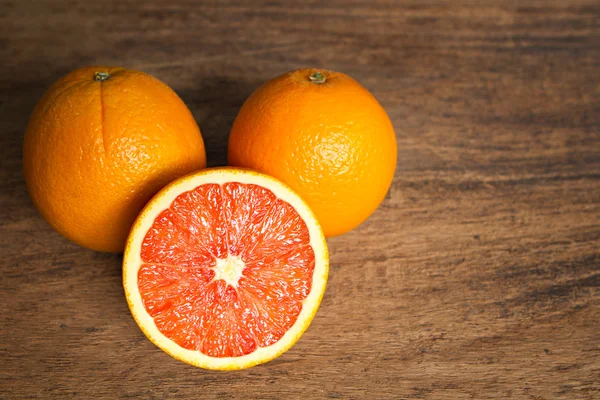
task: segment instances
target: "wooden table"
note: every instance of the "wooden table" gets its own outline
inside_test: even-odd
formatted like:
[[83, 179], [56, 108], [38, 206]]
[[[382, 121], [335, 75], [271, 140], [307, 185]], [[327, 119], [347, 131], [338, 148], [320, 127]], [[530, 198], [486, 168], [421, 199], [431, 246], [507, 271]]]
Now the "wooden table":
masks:
[[[325, 398], [420, 399], [600, 399], [600, 6], [597, 1], [548, 1], [519, 6], [500, 1], [480, 1], [475, 4], [422, 5], [420, 1], [329, 1], [322, 5], [310, 1], [280, 6], [274, 1], [252, 2], [139, 1], [10, 1], [0, 4], [0, 42], [1, 282], [0, 397], [8, 399], [222, 398], [301, 399]], [[348, 73], [370, 89], [389, 112], [397, 133], [399, 158], [392, 190], [376, 213], [355, 231], [329, 241], [332, 267], [326, 296], [310, 329], [290, 351], [271, 363], [240, 372], [209, 372], [175, 361], [148, 341], [130, 317], [121, 285], [121, 255], [88, 252], [57, 235], [37, 213], [28, 196], [22, 175], [21, 146], [28, 115], [45, 89], [62, 74], [88, 64], [116, 64], [149, 72], [173, 87], [190, 107], [203, 132], [211, 165], [225, 165], [227, 135], [242, 101], [263, 81], [297, 67], [319, 66]]]

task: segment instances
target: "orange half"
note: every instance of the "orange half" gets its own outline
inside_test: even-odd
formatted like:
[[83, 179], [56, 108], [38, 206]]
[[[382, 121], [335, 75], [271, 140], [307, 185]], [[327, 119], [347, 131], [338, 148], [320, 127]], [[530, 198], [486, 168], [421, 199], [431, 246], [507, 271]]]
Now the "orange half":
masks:
[[133, 226], [125, 250], [123, 266], [124, 289], [131, 313], [142, 330], [151, 341], [174, 358], [199, 367], [211, 369], [242, 369], [274, 359], [290, 348], [308, 327], [318, 308], [325, 289], [328, 273], [328, 252], [324, 235], [313, 213], [302, 199], [288, 187], [274, 178], [248, 170], [232, 168], [215, 168], [201, 171], [176, 180], [156, 195], [144, 209]]

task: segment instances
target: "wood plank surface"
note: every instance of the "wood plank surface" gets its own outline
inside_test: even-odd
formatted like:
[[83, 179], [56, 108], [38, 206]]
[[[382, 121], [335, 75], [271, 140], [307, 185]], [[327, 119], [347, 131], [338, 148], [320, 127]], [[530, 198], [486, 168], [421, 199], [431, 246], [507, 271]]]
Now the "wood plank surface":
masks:
[[[273, 399], [600, 399], [600, 4], [596, 1], [477, 2], [365, 1], [292, 2], [256, 1], [4, 1], [0, 2], [0, 275], [0, 397], [8, 399], [224, 398]], [[332, 267], [326, 295], [311, 327], [291, 350], [273, 362], [240, 372], [208, 372], [173, 360], [146, 339], [129, 314], [121, 284], [121, 256], [87, 251], [56, 234], [34, 209], [22, 178], [21, 154], [24, 129], [34, 104], [53, 81], [70, 70], [89, 64], [116, 64], [149, 72], [173, 87], [192, 110], [206, 141], [210, 165], [225, 165], [228, 132], [242, 102], [262, 82], [294, 68], [314, 66], [347, 72], [370, 90], [388, 111], [397, 133], [399, 158], [393, 185], [385, 201], [370, 219], [351, 233], [329, 240]]]

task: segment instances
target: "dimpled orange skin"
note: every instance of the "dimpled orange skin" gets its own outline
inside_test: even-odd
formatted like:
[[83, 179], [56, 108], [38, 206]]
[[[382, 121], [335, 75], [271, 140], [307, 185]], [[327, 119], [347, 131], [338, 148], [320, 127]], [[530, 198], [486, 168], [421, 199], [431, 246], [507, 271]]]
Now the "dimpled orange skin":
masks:
[[[327, 237], [343, 234], [356, 227], [373, 213], [384, 198], [391, 184], [397, 160], [397, 149], [394, 129], [386, 112], [374, 97], [356, 81], [342, 73], [317, 69], [302, 69], [285, 74], [263, 84], [244, 103], [234, 123], [229, 139], [228, 158], [230, 165], [249, 168], [274, 176], [290, 186], [301, 195], [314, 211]], [[319, 71], [326, 78], [324, 83], [317, 83], [309, 77]]]
[[44, 95], [35, 107], [25, 134], [23, 153], [24, 174], [30, 194], [36, 207], [53, 228], [69, 239], [90, 249], [107, 252], [122, 252], [129, 230], [134, 220], [147, 201], [165, 185], [176, 178], [206, 166], [205, 148], [199, 129], [190, 111], [176, 93], [158, 79], [141, 72], [116, 67], [94, 66], [76, 70], [58, 80]]

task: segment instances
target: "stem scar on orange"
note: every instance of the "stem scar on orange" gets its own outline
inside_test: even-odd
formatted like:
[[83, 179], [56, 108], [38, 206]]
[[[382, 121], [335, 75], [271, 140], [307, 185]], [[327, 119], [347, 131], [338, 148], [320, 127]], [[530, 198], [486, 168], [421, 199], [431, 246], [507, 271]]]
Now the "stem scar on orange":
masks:
[[392, 182], [397, 158], [396, 136], [388, 115], [375, 98], [357, 82], [343, 73], [313, 69], [302, 69], [287, 73], [263, 84], [246, 100], [235, 121], [229, 138], [228, 157], [230, 165], [249, 168], [274, 176], [290, 186], [303, 197], [314, 211], [327, 237], [342, 234], [356, 227], [373, 213], [384, 198]]
[[76, 70], [61, 78], [46, 92], [33, 111], [24, 138], [23, 160], [25, 179], [34, 204], [53, 228], [72, 241], [94, 250], [116, 252], [123, 251], [130, 226], [146, 202], [163, 186], [178, 177], [204, 167], [206, 163], [204, 143], [199, 129], [190, 111], [174, 91], [157, 79], [144, 73], [117, 67], [94, 66]]

